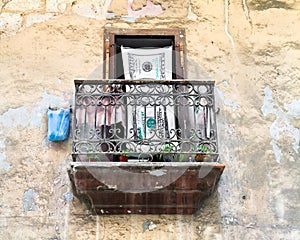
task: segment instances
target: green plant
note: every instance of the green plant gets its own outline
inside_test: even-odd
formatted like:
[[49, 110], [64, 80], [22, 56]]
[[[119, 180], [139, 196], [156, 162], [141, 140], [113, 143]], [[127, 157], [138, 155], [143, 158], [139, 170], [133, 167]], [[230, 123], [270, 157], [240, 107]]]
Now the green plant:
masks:
[[130, 154], [130, 149], [126, 148], [124, 149], [123, 149], [120, 156], [119, 157], [119, 161], [122, 162], [127, 162], [130, 155], [129, 152]]
[[185, 158], [184, 154], [180, 154], [178, 160], [179, 162], [183, 162]]
[[196, 154], [195, 159], [196, 162], [200, 162], [209, 161], [211, 158], [211, 156], [208, 156], [207, 153], [210, 153], [210, 148], [204, 145], [199, 145], [201, 146], [198, 146], [197, 150], [201, 152], [198, 154]]
[[166, 144], [161, 147], [162, 152], [172, 152], [170, 151], [175, 150], [175, 146], [170, 144]]
[[210, 152], [210, 148], [206, 146], [202, 145], [200, 145], [199, 147], [198, 145], [198, 150], [205, 153], [209, 153]]
[[160, 154], [160, 160], [168, 162], [173, 161], [183, 162], [185, 158], [184, 154], [180, 154], [176, 152], [176, 148], [175, 145], [171, 144], [166, 144], [161, 147], [162, 152], [167, 152], [171, 154]]

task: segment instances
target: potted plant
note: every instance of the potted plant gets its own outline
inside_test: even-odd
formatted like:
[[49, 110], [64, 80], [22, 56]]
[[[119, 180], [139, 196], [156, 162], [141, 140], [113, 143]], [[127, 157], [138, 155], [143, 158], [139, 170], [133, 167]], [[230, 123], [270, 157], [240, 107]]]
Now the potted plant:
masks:
[[128, 162], [129, 154], [130, 150], [129, 152], [129, 149], [125, 148], [122, 152], [123, 152], [119, 157], [119, 161], [122, 162]]
[[200, 153], [198, 154], [196, 154], [195, 159], [196, 162], [207, 162], [210, 158], [211, 157], [207, 154], [210, 153], [210, 149], [209, 147], [204, 145], [200, 145], [199, 147], [198, 145], [198, 151], [200, 151]]
[[[170, 144], [163, 144], [161, 148], [161, 152], [165, 152], [164, 153], [164, 154], [159, 154], [158, 160], [161, 162], [170, 162], [174, 161], [175, 157], [176, 157], [176, 153], [174, 152], [175, 148], [175, 146]], [[169, 153], [171, 152], [173, 151], [173, 153]], [[167, 151], [167, 154], [165, 154], [166, 153]]]
[[119, 156], [119, 161], [122, 162], [128, 162], [128, 159], [129, 155], [127, 154], [123, 154]]

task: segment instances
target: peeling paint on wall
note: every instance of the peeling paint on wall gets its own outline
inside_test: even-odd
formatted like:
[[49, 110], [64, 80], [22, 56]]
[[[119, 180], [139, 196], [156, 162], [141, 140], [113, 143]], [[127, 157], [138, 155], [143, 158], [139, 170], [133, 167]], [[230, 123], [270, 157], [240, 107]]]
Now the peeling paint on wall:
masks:
[[101, 1], [93, 0], [80, 0], [76, 1], [73, 1], [72, 6], [72, 11], [76, 14], [80, 16], [90, 18], [94, 18], [98, 20], [104, 20], [106, 17], [107, 12], [109, 7], [111, 3], [111, 0], [105, 0]]
[[277, 144], [278, 143], [274, 140], [270, 140], [272, 141], [270, 143], [273, 149], [276, 159], [277, 162], [280, 163], [282, 155], [282, 154], [281, 150]]
[[29, 1], [21, 0], [7, 0], [9, 1], [0, 2], [0, 38], [12, 36], [30, 26], [36, 23], [40, 23], [45, 22], [58, 16], [72, 12], [82, 17], [96, 19], [101, 21], [106, 19], [107, 12], [112, 0], [104, 0], [100, 1], [94, 0], [79, 0], [75, 1], [65, 0], [46, 0], [48, 1], [34, 0]]
[[16, 127], [20, 125], [20, 126], [25, 127], [28, 125], [29, 121], [29, 117], [28, 110], [25, 106], [19, 108], [13, 109], [10, 108], [8, 111], [1, 115], [0, 116], [0, 124], [5, 127]]
[[238, 107], [238, 103], [228, 98], [225, 98], [225, 96], [224, 92], [217, 88], [216, 89], [216, 94], [217, 92], [216, 97], [220, 98], [219, 99], [219, 102], [223, 102], [226, 106], [230, 107], [233, 111], [236, 111]]
[[67, 202], [71, 201], [73, 198], [73, 193], [71, 192], [69, 192], [64, 195], [64, 200]]
[[6, 162], [5, 163], [6, 157], [5, 144], [5, 140], [0, 138], [0, 171], [8, 171], [10, 168], [10, 164]]
[[[289, 145], [293, 147], [292, 148], [295, 154], [299, 155], [299, 149], [300, 133], [299, 129], [293, 126], [290, 122], [290, 116], [298, 118], [299, 114], [299, 105], [297, 104], [300, 100], [296, 100], [289, 104], [284, 104], [285, 108], [289, 112], [285, 112], [279, 105], [277, 101], [273, 99], [272, 90], [267, 86], [264, 90], [264, 102], [261, 110], [264, 116], [268, 116], [270, 114], [274, 114], [276, 117], [275, 121], [271, 124], [270, 129], [270, 135], [272, 139], [270, 143], [273, 149], [277, 162], [280, 163], [283, 155], [283, 150], [280, 145], [280, 141], [284, 136], [285, 145]], [[290, 155], [289, 160], [294, 162], [294, 157]], [[290, 141], [290, 143], [287, 142]]]
[[31, 112], [30, 123], [30, 127], [37, 127], [35, 126], [42, 128], [44, 123], [43, 118], [47, 112], [47, 109], [50, 107], [48, 106], [64, 107], [62, 106], [67, 104], [68, 103], [64, 103], [64, 99], [61, 97], [56, 95], [50, 94], [46, 93], [48, 92], [43, 92], [41, 101], [37, 102], [36, 107], [33, 108]]
[[264, 103], [262, 107], [261, 106], [261, 110], [264, 116], [267, 116], [269, 114], [275, 114], [276, 111], [278, 107], [279, 107], [277, 102], [273, 100], [272, 91], [269, 87], [265, 87], [264, 92], [265, 96], [264, 97]]
[[144, 7], [140, 10], [135, 11], [132, 9], [132, 5], [134, 0], [128, 0], [127, 11], [128, 9], [128, 17], [132, 17], [149, 16], [155, 16], [159, 15], [163, 13], [163, 10], [160, 4], [156, 5], [154, 4], [149, 0], [147, 0], [146, 6]]
[[[223, 121], [218, 121], [218, 128], [220, 132], [224, 132], [225, 133], [219, 136], [219, 141], [222, 142], [226, 142], [226, 144], [220, 144], [219, 147], [219, 153], [221, 153], [223, 158], [228, 162], [232, 161], [236, 155], [235, 152], [240, 145], [240, 141], [238, 136], [237, 135], [236, 131], [235, 126], [227, 124], [226, 122], [225, 109], [224, 110], [222, 106], [227, 106], [225, 107], [229, 109], [228, 110], [233, 112], [237, 111], [239, 106], [238, 102], [236, 102], [229, 98], [225, 97], [225, 93], [219, 88], [222, 87], [229, 88], [229, 83], [225, 80], [224, 80], [215, 88], [216, 96], [215, 94], [216, 100], [215, 98], [216, 104], [216, 109], [221, 108], [220, 115], [216, 116], [219, 120], [223, 119]], [[223, 137], [225, 139], [222, 139], [222, 135]]]
[[23, 207], [25, 213], [27, 213], [29, 211], [34, 211], [38, 210], [38, 208], [35, 202], [35, 196], [38, 194], [32, 189], [28, 189], [28, 190], [24, 192], [22, 199]]
[[277, 217], [282, 219], [283, 217], [284, 219], [285, 211], [285, 201], [283, 196], [282, 195], [278, 195], [274, 201], [273, 204], [273, 208]]
[[300, 98], [299, 100], [295, 100], [289, 104], [284, 104], [284, 107], [288, 112], [287, 111], [288, 115], [289, 115], [298, 119], [300, 118]]
[[17, 13], [9, 13], [3, 12], [5, 13], [1, 13], [0, 18], [0, 30], [1, 32], [0, 37], [12, 36], [13, 35], [19, 30], [22, 28], [22, 18], [21, 14]]
[[27, 127], [29, 124], [31, 128], [36, 127], [42, 128], [44, 123], [43, 119], [46, 113], [49, 106], [63, 107], [69, 103], [64, 101], [63, 97], [62, 97], [44, 92], [42, 95], [42, 100], [36, 103], [36, 105], [31, 111], [27, 108], [23, 106], [15, 109], [10, 109], [6, 112], [0, 116], [0, 125], [5, 127], [9, 127], [14, 128], [18, 126]]
[[53, 16], [53, 14], [51, 13], [44, 14], [34, 13], [35, 14], [31, 14], [27, 16], [26, 21], [26, 27], [28, 27], [36, 23], [39, 23], [44, 22], [52, 18]]

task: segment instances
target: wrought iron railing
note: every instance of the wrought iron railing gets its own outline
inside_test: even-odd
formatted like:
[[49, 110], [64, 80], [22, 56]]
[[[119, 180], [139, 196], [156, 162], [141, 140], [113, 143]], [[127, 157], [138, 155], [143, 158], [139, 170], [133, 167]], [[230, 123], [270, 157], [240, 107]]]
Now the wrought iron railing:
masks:
[[217, 130], [216, 123], [214, 93], [214, 81], [186, 80], [171, 80], [167, 81], [147, 80], [136, 80], [132, 81], [124, 80], [75, 80], [75, 117], [73, 127], [73, 161], [120, 161], [122, 156], [128, 157], [130, 161], [208, 161], [213, 162], [218, 161]]

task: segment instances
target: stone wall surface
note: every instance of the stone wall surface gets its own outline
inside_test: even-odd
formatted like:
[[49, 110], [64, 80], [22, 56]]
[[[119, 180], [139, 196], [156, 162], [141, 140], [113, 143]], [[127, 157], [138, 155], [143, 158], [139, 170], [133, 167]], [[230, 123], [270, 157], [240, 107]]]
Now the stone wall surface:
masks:
[[[300, 62], [299, 1], [293, 0], [272, 1], [254, 0], [243, 1], [177, 0], [168, 1], [108, 0], [0, 0], [0, 77], [1, 81], [0, 102], [0, 239], [148, 239], [246, 239], [278, 239], [291, 240], [300, 239], [300, 187], [299, 183], [300, 169], [299, 145], [300, 137]], [[73, 103], [73, 79], [93, 77], [101, 78], [103, 29], [110, 28], [184, 28], [186, 32], [187, 59], [190, 79], [208, 77], [216, 81], [217, 104], [220, 109], [218, 116], [220, 159], [226, 166], [217, 190], [194, 215], [145, 215], [93, 216], [85, 204], [74, 195], [67, 173], [71, 150], [71, 139], [62, 143], [52, 143], [47, 140], [47, 121], [46, 116], [48, 105], [65, 106]]]

